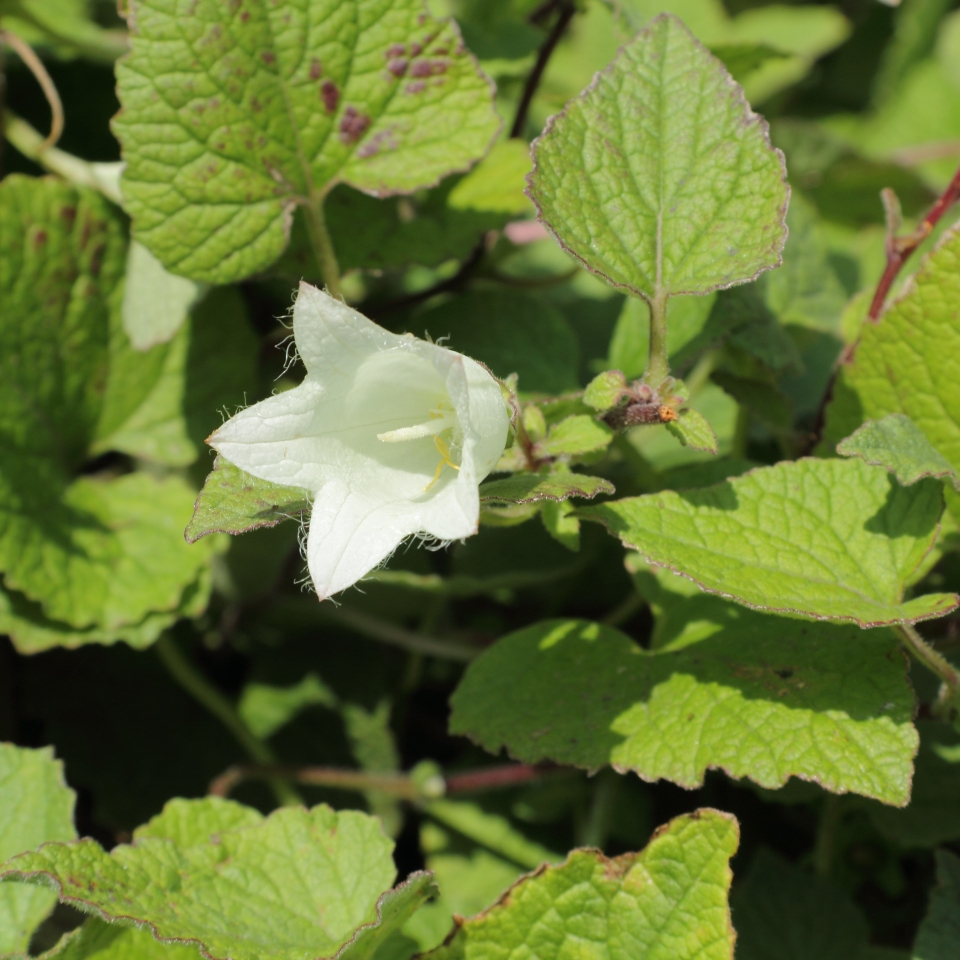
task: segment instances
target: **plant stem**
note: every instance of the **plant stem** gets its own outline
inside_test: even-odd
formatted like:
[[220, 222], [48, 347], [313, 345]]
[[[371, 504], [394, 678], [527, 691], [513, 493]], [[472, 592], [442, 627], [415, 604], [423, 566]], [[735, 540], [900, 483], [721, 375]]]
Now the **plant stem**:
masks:
[[555, 48], [576, 12], [574, 4], [566, 0], [560, 3], [559, 16], [539, 51], [537, 59], [527, 79], [510, 131], [510, 138], [522, 138], [530, 105], [538, 87], [546, 67]]
[[342, 298], [339, 266], [336, 255], [326, 224], [323, 212], [323, 198], [313, 194], [304, 205], [307, 227], [322, 278], [330, 295], [337, 298]]
[[[228, 699], [202, 675], [177, 646], [169, 634], [163, 634], [153, 647], [170, 674], [184, 690], [221, 722], [253, 760], [262, 764], [276, 764], [276, 758], [269, 746], [251, 732]], [[303, 802], [300, 796], [286, 781], [274, 776], [269, 781], [279, 803], [283, 805], [295, 805]]]
[[29, 45], [16, 34], [8, 30], [0, 30], [0, 43], [5, 43], [15, 51], [33, 75], [47, 100], [51, 113], [51, 131], [41, 144], [40, 151], [42, 152], [51, 147], [59, 140], [64, 128], [64, 113], [61, 100], [55, 84], [40, 59]]
[[667, 295], [659, 292], [648, 303], [650, 314], [649, 354], [646, 371], [643, 378], [644, 382], [655, 390], [659, 388], [669, 373], [669, 363], [667, 341]]
[[97, 189], [115, 203], [120, 204], [121, 200], [119, 193], [100, 172], [114, 167], [116, 165], [91, 163], [54, 147], [44, 148], [44, 137], [29, 124], [7, 109], [3, 116], [3, 135], [24, 156], [75, 185]]
[[402, 648], [411, 652], [425, 654], [439, 658], [467, 662], [473, 659], [483, 650], [479, 648], [414, 632], [389, 622], [359, 611], [325, 604], [322, 609], [322, 614], [338, 621], [350, 628], [373, 639]]
[[835, 851], [837, 829], [842, 818], [843, 808], [842, 797], [833, 794], [829, 794], [825, 797], [820, 816], [813, 855], [814, 868], [817, 874], [822, 877], [828, 877], [831, 872]]
[[[437, 798], [434, 791], [425, 792], [422, 785], [409, 775], [401, 773], [377, 773], [330, 767], [301, 767], [260, 763], [231, 766], [211, 782], [209, 793], [218, 796], [228, 796], [243, 780], [284, 777], [302, 784], [359, 791], [378, 790], [398, 799], [414, 802]], [[551, 769], [525, 764], [508, 764], [454, 774], [444, 779], [443, 793], [475, 792], [498, 789], [537, 780]]]
[[913, 625], [901, 622], [896, 628], [902, 642], [911, 655], [942, 680], [936, 700], [931, 706], [931, 713], [937, 717], [948, 719], [960, 688], [960, 672], [944, 657], [925, 641]]
[[579, 840], [579, 845], [603, 850], [608, 838], [620, 775], [611, 769], [605, 769], [598, 774], [595, 780], [590, 806]]

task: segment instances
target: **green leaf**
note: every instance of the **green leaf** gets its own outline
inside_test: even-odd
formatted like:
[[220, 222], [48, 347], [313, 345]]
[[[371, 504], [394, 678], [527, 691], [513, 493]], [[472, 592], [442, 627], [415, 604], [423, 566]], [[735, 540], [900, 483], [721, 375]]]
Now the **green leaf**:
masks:
[[734, 80], [741, 83], [747, 77], [769, 61], [787, 59], [790, 55], [765, 43], [726, 43], [710, 46], [710, 52], [721, 61]]
[[198, 960], [200, 955], [196, 944], [165, 943], [156, 939], [150, 931], [107, 923], [97, 917], [90, 917], [82, 926], [64, 936], [54, 949], [43, 955], [46, 960], [149, 960]]
[[931, 892], [927, 913], [920, 927], [912, 954], [915, 960], [948, 960], [956, 954], [957, 945], [960, 940], [960, 858], [945, 849], [936, 852], [937, 874], [937, 885]]
[[496, 144], [487, 156], [453, 188], [449, 196], [448, 205], [453, 210], [491, 211], [516, 216], [530, 211], [530, 202], [524, 192], [525, 178], [531, 168], [530, 149], [524, 140], [510, 139]]
[[773, 956], [781, 960], [863, 960], [862, 951], [866, 947], [870, 930], [862, 914], [842, 889], [789, 863], [766, 847], [758, 852], [747, 876], [737, 888], [731, 900], [737, 936], [737, 960], [767, 960]]
[[600, 412], [604, 412], [611, 409], [619, 403], [626, 385], [625, 375], [619, 370], [610, 370], [599, 374], [587, 385], [583, 395], [583, 402], [589, 407]]
[[186, 319], [190, 309], [206, 291], [206, 286], [168, 272], [157, 258], [139, 242], [132, 241], [129, 248], [122, 308], [123, 326], [134, 349], [144, 351], [156, 345], [169, 342], [175, 335]]
[[139, 622], [114, 628], [95, 626], [79, 629], [45, 616], [41, 606], [15, 591], [0, 589], [0, 633], [9, 635], [16, 649], [23, 654], [33, 654], [56, 647], [72, 649], [91, 643], [110, 645], [122, 641], [136, 649], [146, 648], [179, 619], [197, 617], [206, 610], [211, 592], [212, 578], [210, 568], [203, 568], [195, 581], [186, 586], [176, 609], [166, 612], [150, 612]]
[[840, 368], [832, 402], [829, 407], [822, 446], [829, 450], [866, 420], [877, 420], [893, 412], [907, 415], [956, 471], [960, 471], [960, 387], [954, 375], [953, 358], [960, 349], [960, 327], [955, 320], [960, 304], [960, 231], [953, 229], [944, 234], [937, 248], [926, 258], [900, 298], [885, 311], [878, 324], [865, 323], [852, 363]]
[[554, 394], [579, 388], [579, 351], [576, 335], [562, 313], [545, 301], [522, 292], [479, 291], [453, 298], [416, 316], [415, 331], [428, 333], [434, 340], [449, 336], [448, 346], [486, 364], [498, 377], [505, 378], [513, 373], [519, 374], [519, 385], [522, 391]]
[[334, 710], [338, 702], [337, 697], [315, 672], [309, 672], [299, 682], [287, 688], [252, 682], [245, 686], [237, 709], [245, 723], [256, 736], [262, 739], [268, 738], [306, 708], [312, 706], [323, 706]]
[[488, 813], [475, 804], [444, 799], [429, 802], [425, 808], [430, 817], [499, 855], [523, 867], [532, 869], [548, 862], [557, 862], [562, 858], [541, 845], [530, 840], [514, 828], [507, 819], [496, 814]]
[[920, 174], [928, 185], [939, 192], [948, 184], [957, 167], [954, 158], [931, 148], [945, 138], [953, 139], [960, 130], [960, 87], [955, 78], [956, 47], [948, 45], [950, 18], [944, 18], [938, 30], [941, 39], [937, 58], [928, 58], [917, 64], [909, 71], [894, 93], [874, 112], [867, 114], [834, 114], [824, 124], [869, 158], [896, 162], [909, 157], [911, 166]]
[[573, 513], [573, 506], [568, 502], [558, 502], [548, 501], [541, 504], [540, 515], [545, 528], [552, 537], [572, 551], [577, 552], [580, 546], [580, 521]]
[[298, 517], [311, 508], [308, 492], [300, 488], [286, 487], [255, 478], [218, 456], [196, 501], [193, 516], [186, 528], [185, 535], [187, 542], [191, 544], [212, 533], [240, 534], [263, 527], [273, 527], [284, 520]]
[[0, 438], [5, 466], [15, 450], [50, 458], [66, 474], [81, 465], [99, 418], [108, 359], [110, 301], [117, 294], [127, 248], [120, 213], [94, 191], [79, 190], [58, 181], [10, 175], [0, 183]]
[[547, 436], [535, 445], [535, 455], [542, 457], [575, 456], [605, 449], [612, 441], [615, 435], [613, 429], [589, 415], [575, 415], [566, 418], [551, 426]]
[[222, 423], [222, 411], [235, 409], [243, 405], [251, 390], [256, 391], [259, 344], [247, 318], [243, 300], [237, 288], [221, 288], [210, 292], [182, 326], [165, 353], [163, 366], [152, 389], [134, 409], [107, 433], [102, 432], [91, 449], [95, 455], [114, 449], [138, 458], [171, 466], [190, 466], [207, 450], [203, 441]]
[[763, 276], [758, 282], [764, 301], [781, 325], [795, 325], [813, 329], [835, 331], [848, 297], [833, 265], [825, 234], [814, 208], [799, 194], [791, 198], [787, 219], [789, 235], [784, 251], [782, 267]]
[[683, 446], [688, 446], [692, 449], [714, 454], [718, 454], [718, 444], [715, 432], [705, 417], [693, 408], [685, 408], [678, 414], [678, 419], [667, 423], [667, 430], [677, 438]]
[[305, 198], [321, 198], [338, 182], [381, 196], [411, 192], [435, 183], [445, 174], [466, 168], [485, 153], [498, 128], [490, 84], [462, 44], [455, 23], [428, 17], [420, 0], [394, 0], [376, 6], [321, 0], [299, 14], [259, 0], [249, 2], [240, 17], [225, 10], [219, 0], [201, 0], [185, 22], [177, 0], [129, 0], [132, 52], [118, 67], [118, 94], [124, 109], [114, 122], [127, 164], [123, 179], [124, 200], [139, 239], [171, 271], [198, 280], [226, 284], [268, 267], [286, 247], [291, 210]]
[[[373, 711], [369, 711], [359, 704], [345, 703], [340, 707], [345, 731], [354, 757], [361, 769], [370, 772], [397, 772], [400, 768], [400, 758], [395, 739], [390, 725], [392, 709], [390, 698], [383, 698]], [[403, 814], [396, 797], [379, 790], [366, 790], [364, 794], [370, 812], [379, 818], [386, 833], [393, 837], [398, 835], [403, 825]]]
[[682, 19], [699, 40], [712, 48], [722, 45], [737, 46], [763, 44], [791, 54], [787, 60], [769, 60], [745, 78], [746, 98], [754, 105], [803, 78], [819, 57], [844, 41], [850, 32], [850, 24], [833, 6], [799, 7], [775, 4], [768, 7], [747, 9], [731, 18], [720, 0], [615, 0], [608, 0], [634, 30], [661, 12], [672, 13]]
[[904, 600], [904, 586], [936, 541], [942, 505], [941, 485], [931, 479], [903, 489], [884, 471], [855, 460], [804, 460], [763, 468], [716, 486], [679, 493], [669, 491], [582, 508], [579, 516], [600, 521], [648, 561], [686, 575], [704, 589], [757, 609], [856, 623], [863, 627], [927, 619], [944, 615], [960, 603], [954, 594], [931, 594]]
[[159, 480], [142, 472], [107, 480], [85, 475], [69, 486], [62, 495], [45, 470], [45, 461], [36, 461], [34, 471], [7, 472], [0, 477], [0, 566], [5, 572], [5, 585], [39, 603], [45, 616], [79, 629], [95, 626], [106, 631], [136, 625], [151, 613], [172, 612], [180, 606], [186, 589], [195, 582], [216, 548], [215, 540], [201, 550], [191, 549], [180, 536], [181, 525], [189, 516], [193, 490], [176, 476]]
[[[66, 841], [76, 837], [73, 821], [75, 794], [65, 785], [62, 763], [54, 759], [52, 747], [34, 750], [0, 743], [0, 826], [0, 862], [50, 841]], [[43, 888], [0, 885], [0, 955], [26, 954], [32, 932], [53, 909], [57, 896]]]
[[151, 926], [158, 939], [195, 940], [206, 956], [236, 960], [312, 960], [319, 957], [366, 958], [434, 892], [429, 874], [412, 874], [403, 886], [387, 891], [395, 875], [390, 843], [375, 819], [354, 810], [336, 813], [326, 806], [280, 809], [265, 819], [238, 804], [210, 799], [195, 801], [173, 800], [159, 817], [136, 832], [135, 845], [119, 845], [108, 854], [92, 840], [49, 845], [7, 863], [5, 878], [51, 883], [60, 889], [61, 899], [111, 920], [120, 918]]
[[869, 464], [882, 467], [895, 476], [900, 484], [909, 486], [926, 477], [946, 478], [960, 491], [960, 476], [954, 468], [939, 452], [908, 416], [901, 414], [891, 414], [879, 420], [867, 422], [837, 446], [837, 452], [846, 457], [857, 457]]
[[898, 810], [870, 803], [868, 810], [872, 823], [884, 838], [902, 848], [931, 848], [960, 838], [960, 810], [956, 801], [960, 788], [960, 766], [956, 753], [960, 739], [948, 724], [920, 720], [917, 724], [920, 734], [920, 748], [916, 758], [914, 781], [909, 806]]
[[493, 502], [513, 504], [524, 504], [548, 501], [560, 502], [575, 497], [592, 498], [600, 494], [613, 494], [614, 486], [606, 479], [575, 473], [566, 472], [550, 474], [518, 473], [506, 478], [488, 481], [480, 487], [480, 502]]
[[422, 951], [430, 950], [440, 945], [449, 933], [454, 923], [454, 915], [473, 916], [493, 904], [505, 890], [515, 882], [522, 871], [519, 867], [482, 849], [473, 849], [466, 855], [445, 850], [450, 835], [428, 820], [421, 828], [421, 847], [427, 850], [442, 848], [437, 852], [430, 852], [426, 858], [426, 868], [435, 875], [440, 891], [438, 900], [417, 912], [404, 927], [404, 932], [415, 939]]
[[727, 862], [738, 845], [738, 828], [732, 816], [703, 808], [662, 826], [643, 851], [609, 859], [594, 850], [575, 850], [562, 865], [547, 867], [520, 880], [499, 903], [458, 927], [448, 943], [427, 955], [432, 960], [477, 960], [482, 957], [525, 955], [553, 960], [574, 954], [593, 956], [640, 956], [654, 960], [730, 960], [734, 938], [727, 901], [731, 873]]
[[722, 65], [705, 50], [675, 17], [661, 16], [622, 49], [610, 67], [556, 117], [536, 143], [529, 190], [542, 218], [564, 248], [609, 282], [650, 300], [680, 293], [702, 293], [754, 279], [762, 271], [778, 265], [786, 234], [784, 223], [788, 194], [782, 155], [771, 147], [765, 122], [753, 113]]
[[702, 785], [706, 769], [718, 768], [770, 788], [780, 787], [792, 776], [815, 781], [833, 792], [855, 792], [901, 806], [909, 801], [912, 764], [918, 738], [911, 721], [914, 700], [895, 638], [887, 631], [863, 635], [851, 626], [815, 625], [799, 620], [761, 615], [735, 608], [704, 638], [681, 647], [648, 653], [618, 630], [579, 620], [547, 621], [506, 636], [471, 663], [451, 700], [450, 732], [466, 735], [493, 753], [505, 747], [511, 755], [526, 762], [552, 761], [592, 769], [609, 764], [621, 771], [632, 770], [646, 780], [668, 779], [690, 789]]

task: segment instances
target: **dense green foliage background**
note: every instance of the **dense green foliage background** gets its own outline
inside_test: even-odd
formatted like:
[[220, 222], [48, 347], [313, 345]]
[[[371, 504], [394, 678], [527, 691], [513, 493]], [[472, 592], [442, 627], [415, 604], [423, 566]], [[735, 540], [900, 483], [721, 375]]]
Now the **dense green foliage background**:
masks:
[[[511, 941], [538, 899], [571, 904], [566, 935], [598, 904], [635, 896], [642, 921], [599, 910], [590, 948], [624, 956], [728, 957], [727, 857], [737, 958], [960, 957], [960, 737], [955, 706], [937, 687], [957, 659], [960, 245], [948, 210], [904, 269], [921, 273], [876, 325], [864, 319], [886, 262], [891, 187], [908, 234], [949, 184], [960, 161], [960, 13], [949, 0], [842, 0], [836, 6], [727, 0], [430, 0], [445, 81], [408, 113], [385, 101], [387, 122], [410, 123], [420, 139], [401, 158], [363, 165], [342, 125], [315, 152], [331, 248], [320, 246], [308, 205], [290, 206], [314, 188], [275, 166], [271, 145], [225, 146], [205, 174], [205, 158], [183, 155], [173, 116], [184, 90], [247, 63], [217, 47], [202, 71], [172, 34], [115, 63], [128, 47], [127, 22], [105, 0], [0, 0], [0, 22], [43, 57], [67, 121], [56, 149], [42, 152], [51, 113], [35, 76], [10, 43], [0, 45], [0, 862], [46, 842], [91, 837], [106, 851], [119, 847], [127, 873], [93, 843], [18, 868], [58, 876], [64, 896], [199, 942], [210, 957], [329, 957], [342, 950], [398, 960], [439, 947], [456, 917], [487, 909], [522, 874], [577, 848], [636, 855], [615, 867], [577, 852], [563, 868], [522, 885], [505, 910], [467, 924], [441, 954], [553, 950], [534, 923]], [[548, 479], [528, 471], [517, 439], [485, 495], [479, 535], [440, 549], [402, 548], [360, 586], [318, 604], [297, 542], [308, 505], [296, 491], [243, 490], [244, 477], [203, 443], [241, 407], [300, 382], [304, 366], [290, 353], [286, 320], [299, 281], [333, 286], [331, 260], [345, 301], [392, 331], [449, 338], [448, 346], [482, 361], [513, 386], [521, 421]], [[649, 101], [649, 51], [639, 42], [618, 58], [609, 88], [579, 102], [539, 145], [529, 194], [530, 142], [660, 11], [676, 15], [743, 87], [747, 100], [768, 121], [792, 190], [781, 266], [777, 156], [758, 138], [745, 143], [756, 186], [729, 229], [746, 239], [714, 270], [715, 251], [676, 258], [654, 285], [641, 251], [650, 224], [630, 207], [623, 223], [596, 221], [568, 172], [633, 142], [629, 104]], [[648, 310], [640, 296], [677, 295], [665, 306], [670, 372], [684, 378], [690, 410], [671, 431], [665, 423], [616, 432], [601, 420], [606, 370], [634, 379], [648, 367]], [[51, 950], [85, 915], [39, 888], [0, 902], [0, 957]], [[198, 951], [91, 919], [58, 952], [106, 960]], [[226, 857], [257, 859], [259, 885], [217, 888], [199, 842], [224, 830]], [[729, 89], [714, 60], [661, 20], [650, 35], [679, 45], [702, 96]], [[676, 246], [732, 168], [700, 170], [677, 220]], [[332, 894], [328, 875], [284, 871], [320, 843], [351, 892]], [[354, 930], [375, 918], [376, 896], [417, 870], [435, 874], [440, 899], [422, 876], [381, 902], [383, 926], [351, 943]], [[265, 889], [304, 891], [302, 911], [248, 906]], [[697, 135], [741, 129], [740, 107], [717, 106]], [[295, 104], [309, 136], [330, 112], [328, 94]], [[927, 639], [940, 677], [903, 652], [911, 636]], [[213, 788], [245, 806], [177, 805]], [[320, 903], [336, 919], [319, 939], [304, 918]], [[426, 31], [419, 4], [381, 2]], [[617, 96], [624, 122], [621, 142], [603, 124]], [[288, 4], [334, 19], [339, 5], [324, 0]], [[666, 892], [655, 905], [636, 892], [650, 876]], [[179, 12], [185, 36], [211, 8]], [[130, 0], [130, 8], [173, 9], [175, 2]], [[358, 74], [344, 96], [373, 97]]]

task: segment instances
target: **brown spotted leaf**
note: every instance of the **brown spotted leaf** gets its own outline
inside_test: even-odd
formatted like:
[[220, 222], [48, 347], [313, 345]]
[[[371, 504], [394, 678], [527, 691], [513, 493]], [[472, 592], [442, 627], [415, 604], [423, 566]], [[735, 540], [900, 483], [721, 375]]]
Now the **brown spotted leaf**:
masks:
[[381, 196], [410, 192], [431, 185], [450, 172], [465, 169], [484, 154], [499, 127], [490, 83], [464, 48], [455, 23], [430, 17], [422, 0], [315, 0], [307, 5], [258, 0], [128, 0], [132, 52], [118, 67], [118, 93], [124, 109], [114, 124], [127, 164], [121, 189], [138, 239], [172, 271], [197, 280], [226, 284], [268, 267], [286, 247], [293, 208], [309, 198], [321, 198], [338, 182]]

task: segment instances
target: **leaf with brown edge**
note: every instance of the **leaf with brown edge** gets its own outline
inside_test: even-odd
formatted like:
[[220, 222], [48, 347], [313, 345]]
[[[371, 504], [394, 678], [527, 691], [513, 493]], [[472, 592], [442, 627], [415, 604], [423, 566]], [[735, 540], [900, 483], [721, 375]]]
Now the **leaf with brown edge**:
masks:
[[196, 501], [193, 516], [185, 531], [185, 539], [191, 544], [212, 533], [240, 534], [264, 527], [275, 526], [285, 520], [297, 518], [311, 508], [307, 490], [275, 484], [254, 477], [218, 455]]
[[493, 906], [469, 920], [459, 920], [444, 945], [425, 955], [428, 960], [479, 960], [492, 957], [533, 956], [543, 960], [558, 960], [571, 956], [603, 956], [615, 960], [642, 957], [654, 960], [731, 960], [735, 938], [727, 899], [732, 875], [728, 864], [739, 843], [739, 828], [734, 816], [707, 808], [676, 818], [657, 829], [644, 851], [608, 858], [593, 848], [575, 850], [558, 866], [546, 865], [517, 881]]
[[936, 541], [944, 502], [941, 483], [928, 478], [904, 489], [886, 471], [857, 460], [804, 459], [760, 468], [715, 486], [680, 492], [667, 491], [580, 508], [576, 515], [604, 523], [611, 532], [653, 564], [684, 575], [704, 589], [758, 610], [851, 622], [865, 628], [941, 617], [958, 606], [960, 599], [953, 593], [936, 593], [905, 599], [906, 586]]
[[606, 479], [574, 473], [537, 474], [533, 473], [518, 473], [509, 477], [485, 482], [480, 488], [480, 501], [488, 503], [526, 504], [544, 501], [562, 502], [572, 497], [592, 498], [602, 494], [610, 495], [615, 492], [614, 486]]
[[4, 866], [0, 879], [45, 883], [58, 888], [62, 900], [109, 920], [125, 919], [150, 928], [159, 940], [197, 943], [204, 955], [212, 960], [311, 960], [336, 957], [352, 960], [367, 958], [436, 891], [429, 874], [415, 872], [399, 887], [390, 889], [396, 874], [390, 842], [377, 819], [357, 811], [335, 812], [324, 804], [310, 809], [285, 807], [264, 818], [256, 811], [217, 797], [194, 801], [174, 800], [158, 817], [136, 832], [132, 844], [116, 846], [108, 855], [94, 840], [45, 844], [39, 851], [19, 856]]

